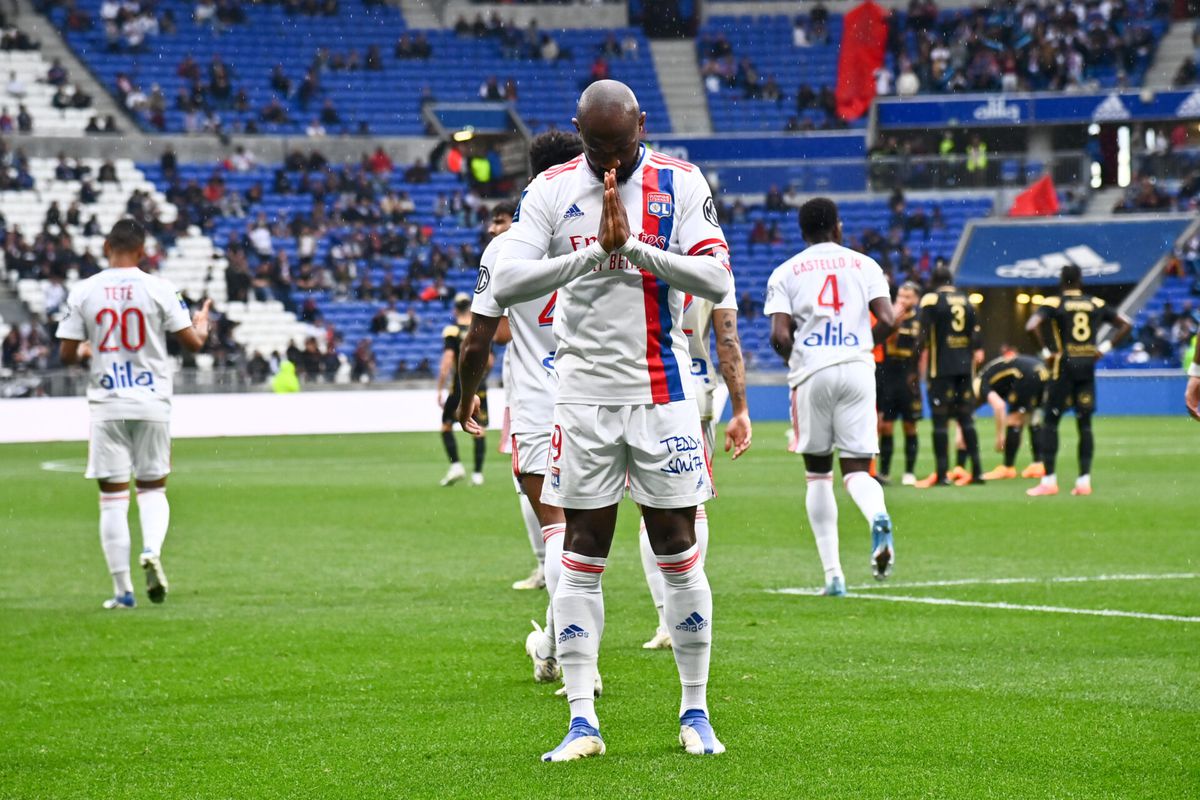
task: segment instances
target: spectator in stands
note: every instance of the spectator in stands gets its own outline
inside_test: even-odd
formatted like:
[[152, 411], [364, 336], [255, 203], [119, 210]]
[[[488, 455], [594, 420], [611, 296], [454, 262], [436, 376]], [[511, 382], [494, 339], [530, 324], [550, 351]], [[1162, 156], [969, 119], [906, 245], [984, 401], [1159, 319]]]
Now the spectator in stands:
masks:
[[[93, 134], [100, 133], [104, 133], [98, 116], [91, 116], [85, 127], [85, 133], [89, 133]], [[7, 117], [7, 112], [0, 113], [0, 132], [11, 130], [12, 125], [11, 118]], [[8, 119], [8, 128], [5, 127], [5, 119]]]
[[1198, 75], [1198, 68], [1194, 57], [1187, 57], [1180, 65], [1173, 79], [1173, 85], [1176, 87], [1185, 87], [1197, 83]]
[[588, 84], [598, 81], [610, 79], [610, 68], [608, 60], [603, 55], [598, 55], [593, 61], [589, 71]]
[[322, 124], [327, 128], [342, 125], [342, 118], [333, 103], [332, 98], [326, 98], [322, 106], [319, 119]]
[[503, 99], [503, 93], [501, 89], [496, 76], [492, 75], [487, 77], [485, 81], [479, 85], [478, 94], [481, 100], [490, 101], [497, 101]]
[[371, 341], [367, 339], [361, 339], [356, 347], [354, 354], [351, 372], [351, 381], [366, 383], [374, 379], [377, 367], [375, 357], [371, 347]]
[[109, 183], [119, 185], [119, 180], [114, 162], [110, 159], [106, 159], [101, 165], [97, 173], [97, 181], [102, 184]]
[[61, 86], [67, 83], [69, 76], [68, 72], [61, 62], [60, 58], [54, 58], [52, 64], [47, 73], [46, 82], [51, 85], [56, 86]]
[[778, 212], [786, 211], [787, 207], [784, 201], [783, 195], [777, 184], [772, 184], [766, 194], [764, 206], [767, 211]]
[[11, 71], [6, 90], [8, 96], [13, 98], [18, 101], [22, 100], [27, 95], [28, 90], [24, 82], [19, 77], [15, 71]]
[[32, 133], [34, 125], [32, 117], [24, 105], [18, 105], [17, 126], [18, 133]]
[[260, 120], [266, 123], [273, 124], [285, 124], [290, 121], [286, 109], [282, 104], [277, 97], [272, 97], [270, 101], [264, 106], [259, 115]]
[[404, 175], [404, 182], [412, 184], [422, 184], [430, 182], [430, 171], [427, 163], [423, 160], [418, 158], [413, 163], [406, 171]]
[[370, 45], [367, 50], [364, 64], [364, 68], [368, 71], [375, 72], [382, 72], [385, 68], [380, 50], [377, 45]]
[[433, 56], [433, 48], [427, 36], [424, 32], [419, 32], [416, 36], [413, 43], [413, 51], [416, 58], [427, 61]]
[[63, 87], [58, 87], [51, 99], [51, 104], [53, 108], [61, 111], [71, 107], [71, 99]]
[[300, 356], [300, 371], [302, 378], [306, 382], [316, 382], [320, 378], [323, 359], [315, 338], [310, 336], [305, 341], [305, 346]]

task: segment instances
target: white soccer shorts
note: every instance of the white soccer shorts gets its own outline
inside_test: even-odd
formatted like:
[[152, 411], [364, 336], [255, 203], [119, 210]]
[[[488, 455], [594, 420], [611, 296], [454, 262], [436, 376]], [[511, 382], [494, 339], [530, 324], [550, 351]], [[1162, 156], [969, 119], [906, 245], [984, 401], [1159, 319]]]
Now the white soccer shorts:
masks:
[[551, 434], [550, 429], [542, 431], [513, 434], [511, 438], [512, 460], [514, 475], [530, 474], [535, 475], [545, 475], [551, 447]]
[[814, 455], [829, 455], [836, 448], [842, 457], [871, 457], [878, 453], [875, 375], [873, 366], [862, 362], [852, 362], [831, 366], [818, 370], [809, 379], [792, 389], [791, 406], [794, 439], [793, 452]]
[[690, 399], [660, 405], [608, 406], [557, 404], [555, 410], [549, 464], [542, 496], [543, 503], [571, 509], [603, 508], [618, 503], [624, 495], [627, 483], [634, 502], [653, 508], [670, 509], [700, 505], [715, 496], [710, 467], [696, 403]]
[[171, 440], [168, 422], [137, 420], [93, 420], [91, 424], [86, 478], [118, 483], [129, 482], [131, 474], [142, 480], [156, 480], [167, 476], [171, 470]]

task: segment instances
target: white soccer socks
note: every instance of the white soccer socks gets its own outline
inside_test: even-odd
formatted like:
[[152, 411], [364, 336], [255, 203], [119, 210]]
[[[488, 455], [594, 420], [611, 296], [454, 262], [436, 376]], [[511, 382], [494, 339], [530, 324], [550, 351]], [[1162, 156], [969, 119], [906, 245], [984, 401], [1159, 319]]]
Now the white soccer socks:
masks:
[[639, 546], [642, 564], [647, 584], [658, 615], [658, 624], [660, 628], [666, 628], [666, 623], [664, 617], [664, 596], [665, 592], [663, 577], [658, 567], [657, 557], [651, 547], [643, 519], [640, 524], [639, 533]]
[[118, 597], [133, 590], [130, 574], [130, 533], [128, 521], [128, 514], [130, 494], [128, 489], [117, 492], [100, 492], [99, 504], [100, 508], [100, 521], [99, 528], [101, 543], [113, 581], [114, 593]]
[[842, 577], [843, 573], [840, 561], [838, 534], [838, 511], [832, 483], [833, 477], [832, 473], [819, 473], [807, 472], [806, 509], [824, 571], [827, 584], [832, 577]]
[[137, 492], [137, 503], [143, 539], [143, 548], [161, 556], [163, 546], [169, 525], [170, 511], [165, 487], [145, 489], [139, 488]]
[[681, 553], [657, 556], [657, 566], [662, 575], [664, 583], [664, 612], [682, 687], [680, 714], [691, 709], [701, 709], [707, 714], [706, 689], [708, 680], [712, 638], [712, 593], [704, 570], [702, 554], [699, 545], [694, 545]]
[[518, 495], [523, 519], [525, 524], [533, 553], [540, 567], [544, 567], [545, 559], [544, 531], [527, 496], [523, 493]]
[[883, 487], [865, 471], [857, 471], [843, 476], [844, 485], [849, 494], [869, 523], [873, 523], [878, 515], [887, 513]]
[[[664, 580], [658, 566], [658, 557], [651, 547], [643, 518], [640, 523], [639, 532], [640, 553], [645, 577], [659, 617], [659, 628], [668, 628], [664, 615]], [[701, 554], [700, 559], [702, 564], [706, 557], [709, 538], [709, 528], [707, 515], [704, 505], [699, 505], [696, 510], [695, 523], [695, 533], [697, 545]]]
[[558, 660], [563, 670], [563, 679], [572, 719], [583, 716], [594, 728], [599, 726], [594, 703], [595, 679], [597, 668], [599, 647], [604, 625], [604, 610], [601, 580], [607, 559], [584, 556], [570, 552], [562, 552], [562, 573], [552, 599]]
[[541, 528], [545, 559], [545, 576], [548, 599], [545, 629], [550, 640], [550, 650], [554, 653], [554, 643], [558, 632], [554, 627], [553, 599], [561, 579], [562, 569], [563, 542], [565, 531], [565, 523], [556, 523]]

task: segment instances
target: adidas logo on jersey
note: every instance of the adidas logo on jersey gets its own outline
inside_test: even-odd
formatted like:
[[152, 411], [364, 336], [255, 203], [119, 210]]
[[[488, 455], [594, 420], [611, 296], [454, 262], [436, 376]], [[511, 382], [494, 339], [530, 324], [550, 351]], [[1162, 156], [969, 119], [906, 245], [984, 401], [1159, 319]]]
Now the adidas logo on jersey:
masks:
[[823, 330], [815, 330], [805, 337], [802, 344], [808, 347], [835, 346], [856, 347], [860, 344], [858, 336], [854, 333], [845, 331], [843, 323], [839, 323], [835, 326], [830, 322], [826, 322]]
[[577, 625], [571, 624], [564, 628], [560, 633], [558, 637], [558, 643], [561, 644], [569, 640], [577, 638], [589, 638], [590, 634], [586, 631]]
[[585, 216], [584, 212], [579, 208], [577, 204], [572, 204], [569, 209], [565, 212], [563, 218], [564, 220], [569, 219], [581, 218]]
[[692, 632], [698, 632], [708, 627], [709, 622], [702, 617], [699, 613], [693, 612], [682, 622], [674, 627], [676, 630]]

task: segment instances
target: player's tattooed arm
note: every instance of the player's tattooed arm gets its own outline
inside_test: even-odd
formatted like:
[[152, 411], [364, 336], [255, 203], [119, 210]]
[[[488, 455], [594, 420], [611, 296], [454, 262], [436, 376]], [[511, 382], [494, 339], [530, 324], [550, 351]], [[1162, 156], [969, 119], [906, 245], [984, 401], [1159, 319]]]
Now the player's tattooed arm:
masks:
[[725, 452], [733, 451], [733, 459], [737, 458], [751, 446], [751, 426], [746, 395], [745, 370], [738, 332], [736, 311], [729, 309], [714, 309], [713, 316], [720, 369], [730, 396], [732, 416], [725, 433]]
[[473, 313], [470, 326], [461, 346], [459, 361], [459, 376], [461, 388], [461, 394], [457, 417], [463, 430], [474, 436], [483, 436], [486, 432], [475, 418], [480, 401], [476, 393], [488, 369], [491, 358], [491, 345], [502, 318]]

